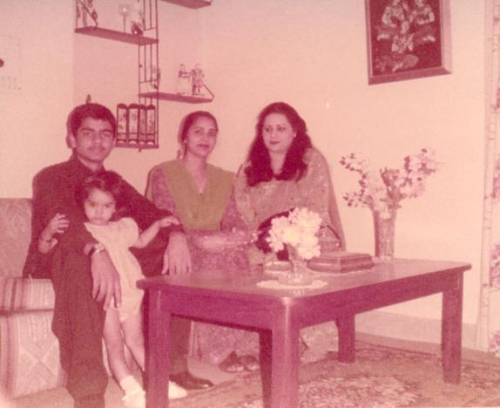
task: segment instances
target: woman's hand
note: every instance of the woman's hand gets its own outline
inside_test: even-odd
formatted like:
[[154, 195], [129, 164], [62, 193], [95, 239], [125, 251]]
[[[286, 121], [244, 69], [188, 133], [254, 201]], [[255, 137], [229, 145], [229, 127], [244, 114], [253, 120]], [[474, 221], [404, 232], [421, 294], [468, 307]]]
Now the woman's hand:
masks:
[[192, 267], [191, 256], [188, 247], [185, 234], [181, 232], [171, 232], [169, 236], [169, 242], [164, 254], [164, 264], [162, 274], [168, 272], [169, 275], [182, 274], [186, 274], [192, 272]]

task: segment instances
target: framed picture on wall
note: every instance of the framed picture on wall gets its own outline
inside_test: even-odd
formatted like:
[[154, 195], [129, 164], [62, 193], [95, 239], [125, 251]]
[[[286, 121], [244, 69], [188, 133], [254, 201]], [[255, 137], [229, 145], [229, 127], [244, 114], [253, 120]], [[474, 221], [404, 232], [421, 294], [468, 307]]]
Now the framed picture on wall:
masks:
[[368, 83], [373, 84], [404, 80], [451, 73], [450, 27], [449, 0], [365, 0], [367, 31], [368, 65]]

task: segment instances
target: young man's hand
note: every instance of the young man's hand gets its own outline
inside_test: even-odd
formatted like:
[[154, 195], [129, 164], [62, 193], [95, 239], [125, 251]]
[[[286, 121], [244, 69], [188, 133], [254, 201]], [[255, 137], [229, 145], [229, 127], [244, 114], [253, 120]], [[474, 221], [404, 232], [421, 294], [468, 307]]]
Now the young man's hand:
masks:
[[121, 290], [120, 277], [109, 255], [105, 250], [104, 251], [91, 255], [91, 271], [93, 284], [92, 291], [92, 296], [99, 302], [103, 301], [103, 309], [107, 310], [113, 300], [115, 307], [119, 307], [121, 304]]

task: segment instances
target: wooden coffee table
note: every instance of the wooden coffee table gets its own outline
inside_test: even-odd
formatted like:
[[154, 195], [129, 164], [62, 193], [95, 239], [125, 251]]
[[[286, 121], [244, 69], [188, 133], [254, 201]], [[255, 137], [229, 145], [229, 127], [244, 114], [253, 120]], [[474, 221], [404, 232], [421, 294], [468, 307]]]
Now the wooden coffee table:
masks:
[[241, 274], [213, 272], [179, 276], [164, 276], [140, 280], [138, 286], [149, 292], [148, 344], [147, 367], [148, 374], [147, 397], [147, 408], [168, 407], [167, 393], [169, 373], [169, 355], [170, 320], [172, 314], [192, 319], [238, 326], [260, 331], [261, 337], [261, 370], [265, 407], [294, 408], [298, 407], [299, 341], [299, 332], [301, 328], [333, 320], [337, 321], [339, 340], [339, 362], [355, 362], [355, 314], [438, 293], [443, 293], [442, 312], [442, 357], [444, 381], [454, 383], [460, 382], [463, 272], [471, 268], [470, 264], [457, 262], [418, 260], [396, 260], [390, 263], [376, 265], [373, 269], [342, 274], [319, 273], [319, 278], [328, 284], [320, 289], [306, 289], [284, 290], [266, 289], [256, 286], [258, 282], [277, 278], [260, 273], [245, 277]]

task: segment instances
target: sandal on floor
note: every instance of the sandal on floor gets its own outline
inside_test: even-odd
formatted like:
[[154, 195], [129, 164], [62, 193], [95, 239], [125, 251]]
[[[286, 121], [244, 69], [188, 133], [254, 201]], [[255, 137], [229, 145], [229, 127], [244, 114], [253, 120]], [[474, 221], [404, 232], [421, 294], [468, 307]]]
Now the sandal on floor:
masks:
[[228, 373], [238, 373], [244, 371], [245, 368], [235, 352], [233, 350], [219, 365], [219, 369]]
[[251, 355], [245, 355], [239, 358], [240, 362], [243, 366], [246, 371], [253, 372], [257, 371], [260, 369], [260, 365], [256, 357], [255, 357]]

